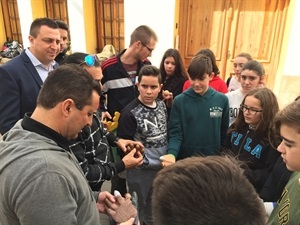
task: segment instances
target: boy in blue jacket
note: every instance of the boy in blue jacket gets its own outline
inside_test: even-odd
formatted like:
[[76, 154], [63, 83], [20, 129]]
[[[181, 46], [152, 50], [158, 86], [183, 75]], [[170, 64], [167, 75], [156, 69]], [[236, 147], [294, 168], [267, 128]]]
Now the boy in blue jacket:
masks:
[[162, 163], [165, 167], [168, 163], [172, 163], [179, 159], [183, 159], [191, 156], [200, 155], [204, 156], [213, 155], [217, 155], [224, 140], [229, 124], [229, 111], [228, 98], [223, 94], [216, 91], [209, 86], [209, 82], [213, 77], [211, 60], [207, 57], [203, 55], [199, 55], [193, 58], [188, 68], [189, 78], [190, 76], [191, 87], [187, 90], [175, 98], [171, 111], [168, 127], [168, 149], [167, 154], [162, 159]]

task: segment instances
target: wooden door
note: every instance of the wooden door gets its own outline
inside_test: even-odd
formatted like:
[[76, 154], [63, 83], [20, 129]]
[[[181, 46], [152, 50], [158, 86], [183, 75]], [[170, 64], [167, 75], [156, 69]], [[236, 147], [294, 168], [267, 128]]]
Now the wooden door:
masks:
[[265, 80], [268, 87], [273, 88], [275, 80], [275, 77], [271, 74], [276, 74], [280, 53], [284, 30], [287, 11], [290, 0], [194, 0], [181, 0], [179, 12], [179, 49], [184, 60], [186, 67], [194, 55], [202, 48], [210, 48], [215, 54], [220, 71], [220, 75], [224, 80], [233, 73], [233, 60], [238, 53], [245, 52], [250, 53], [255, 59], [263, 63], [266, 72], [266, 76]]

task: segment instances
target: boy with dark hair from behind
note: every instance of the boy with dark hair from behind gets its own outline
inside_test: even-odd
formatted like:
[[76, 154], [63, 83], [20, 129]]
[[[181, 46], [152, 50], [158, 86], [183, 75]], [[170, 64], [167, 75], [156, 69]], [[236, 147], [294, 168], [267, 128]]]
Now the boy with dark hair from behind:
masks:
[[226, 224], [235, 225], [264, 225], [266, 218], [264, 207], [255, 190], [244, 174], [238, 162], [233, 157], [225, 156], [210, 156], [206, 157], [189, 157], [165, 168], [159, 172], [154, 180], [153, 185], [152, 203], [153, 209], [153, 220], [155, 225], [180, 225], [184, 224], [193, 225], [222, 225]]

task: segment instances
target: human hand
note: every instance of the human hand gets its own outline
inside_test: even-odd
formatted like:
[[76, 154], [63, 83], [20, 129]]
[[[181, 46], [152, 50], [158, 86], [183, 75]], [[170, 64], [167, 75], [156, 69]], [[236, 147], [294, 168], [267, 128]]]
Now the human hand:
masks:
[[170, 108], [172, 107], [173, 101], [173, 93], [167, 90], [163, 90], [162, 92], [162, 96], [165, 102], [167, 107]]
[[131, 218], [135, 218], [137, 215], [137, 211], [130, 199], [131, 199], [131, 195], [127, 193], [124, 199], [118, 191], [115, 191], [115, 202], [107, 201], [107, 211], [108, 215], [112, 217], [118, 224], [123, 225], [132, 225], [134, 221], [135, 220]]
[[98, 196], [97, 204], [97, 208], [100, 213], [107, 213], [106, 208], [106, 202], [108, 201], [114, 203], [115, 203], [115, 197], [113, 195], [106, 191], [102, 192], [100, 192]]
[[102, 121], [105, 121], [105, 119], [112, 119], [112, 117], [108, 111], [102, 111], [101, 116]]
[[175, 156], [171, 154], [166, 154], [168, 155], [164, 155], [160, 157], [161, 162], [163, 167], [165, 167], [175, 163], [176, 161]]
[[143, 156], [140, 151], [138, 151], [135, 149], [132, 150], [122, 158], [122, 162], [123, 161], [125, 165], [125, 169], [128, 169], [136, 167], [142, 164], [143, 162]]
[[173, 93], [167, 90], [163, 90], [162, 93], [162, 95], [163, 99], [167, 100], [171, 99], [172, 101], [173, 97]]
[[144, 147], [141, 142], [137, 141], [134, 141], [126, 139], [119, 139], [119, 141], [117, 143], [118, 147], [125, 153], [127, 153], [133, 150], [134, 149], [135, 149], [143, 154], [144, 152]]
[[[120, 225], [133, 225], [135, 219], [134, 218], [130, 218], [128, 221], [121, 223], [117, 224]], [[139, 221], [137, 225], [140, 225]]]

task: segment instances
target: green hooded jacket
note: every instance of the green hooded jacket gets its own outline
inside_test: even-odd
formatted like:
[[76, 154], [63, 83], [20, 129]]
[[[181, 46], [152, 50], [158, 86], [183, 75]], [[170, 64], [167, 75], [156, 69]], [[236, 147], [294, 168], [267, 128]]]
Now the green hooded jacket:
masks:
[[181, 159], [192, 156], [199, 155], [207, 156], [208, 155], [217, 155], [224, 140], [229, 124], [229, 108], [228, 99], [224, 94], [220, 93], [209, 87], [205, 94], [202, 96], [198, 94], [191, 88], [190, 88], [175, 98], [172, 106], [168, 128], [168, 136], [169, 140], [168, 147], [168, 154], [173, 154], [177, 159]]

